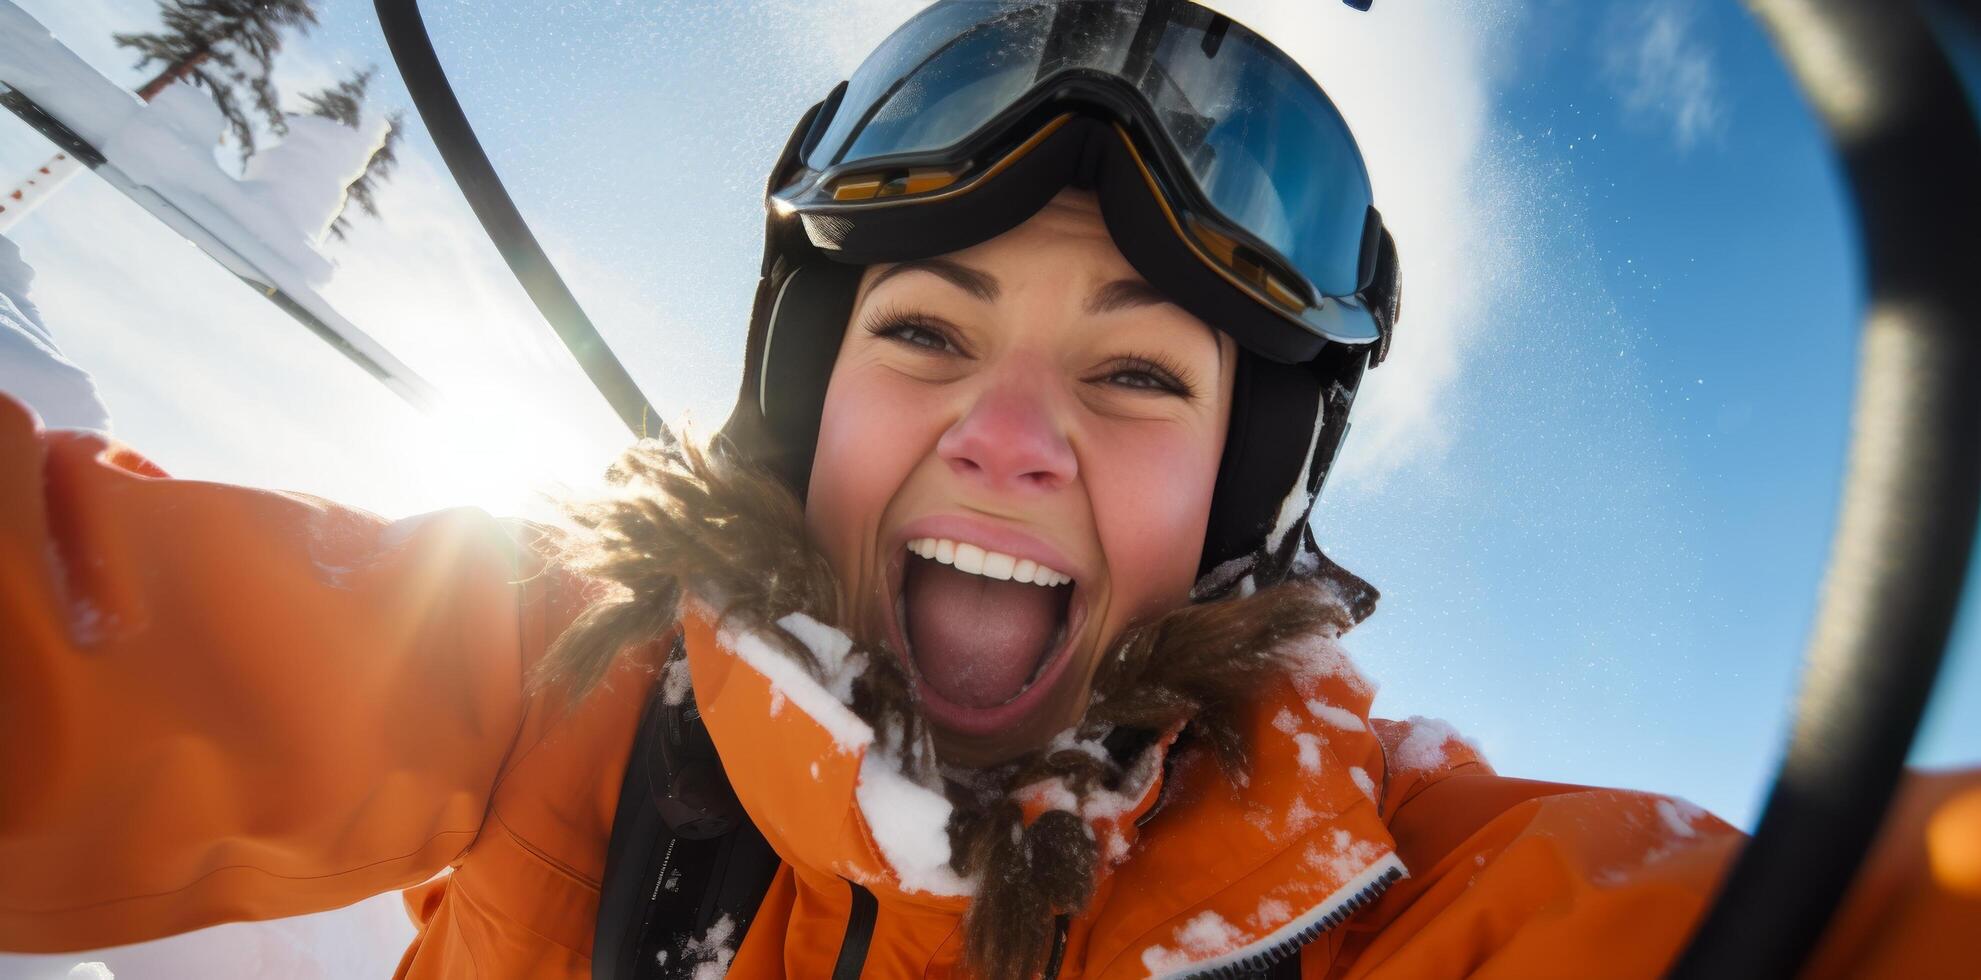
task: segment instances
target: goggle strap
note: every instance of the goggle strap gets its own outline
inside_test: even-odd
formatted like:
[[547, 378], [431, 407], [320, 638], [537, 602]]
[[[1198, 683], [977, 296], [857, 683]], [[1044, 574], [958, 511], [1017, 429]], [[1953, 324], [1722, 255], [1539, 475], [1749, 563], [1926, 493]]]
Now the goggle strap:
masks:
[[1364, 299], [1378, 326], [1379, 338], [1371, 354], [1369, 367], [1373, 368], [1385, 361], [1391, 346], [1395, 325], [1400, 315], [1401, 291], [1400, 262], [1393, 237], [1386, 227], [1382, 227], [1373, 272], [1373, 281], [1364, 292]]
[[832, 121], [848, 88], [849, 82], [842, 79], [821, 103], [815, 107], [808, 117], [809, 123], [801, 122], [800, 129], [805, 135], [797, 149], [797, 156], [800, 161], [809, 158]]
[[1359, 278], [1357, 293], [1365, 292], [1375, 285], [1384, 225], [1380, 212], [1372, 205], [1367, 208], [1358, 264]]

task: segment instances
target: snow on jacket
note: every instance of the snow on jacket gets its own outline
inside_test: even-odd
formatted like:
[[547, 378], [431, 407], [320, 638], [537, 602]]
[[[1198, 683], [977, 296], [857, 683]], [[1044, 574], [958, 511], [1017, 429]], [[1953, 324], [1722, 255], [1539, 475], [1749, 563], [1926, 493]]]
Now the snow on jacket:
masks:
[[[128, 943], [228, 921], [306, 914], [399, 888], [421, 932], [398, 970], [405, 977], [585, 977], [607, 838], [634, 730], [655, 676], [629, 660], [600, 691], [567, 713], [524, 691], [524, 674], [595, 591], [543, 561], [532, 530], [462, 510], [394, 524], [308, 497], [172, 479], [124, 447], [87, 433], [42, 431], [28, 411], [0, 396], [0, 949], [53, 952]], [[1502, 778], [1442, 726], [1368, 720], [1368, 688], [1347, 670], [1283, 683], [1250, 714], [1251, 780], [1234, 789], [1205, 761], [1184, 755], [1122, 790], [1120, 807], [1089, 815], [1122, 860], [1069, 931], [1059, 977], [1093, 979], [1188, 971], [1301, 940], [1305, 977], [1653, 976], [1670, 960], [1742, 837], [1719, 820], [1664, 796]], [[742, 944], [697, 947], [739, 977], [822, 976], [836, 962], [857, 879], [880, 899], [866, 976], [950, 976], [966, 899], [942, 873], [916, 793], [867, 759], [873, 735], [822, 690], [780, 668], [751, 637], [683, 620], [695, 693], [740, 796], [784, 862]], [[1954, 976], [1973, 968], [1955, 940], [1981, 924], [1981, 780], [1972, 773], [1913, 778], [1811, 975]], [[1400, 874], [1380, 899], [1357, 911], [1353, 899]]]

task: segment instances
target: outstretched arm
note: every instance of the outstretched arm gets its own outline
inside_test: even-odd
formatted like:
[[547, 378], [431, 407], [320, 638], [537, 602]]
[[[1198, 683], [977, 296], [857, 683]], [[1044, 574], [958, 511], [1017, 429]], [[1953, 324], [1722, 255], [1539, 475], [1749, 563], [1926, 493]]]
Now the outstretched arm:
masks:
[[523, 672], [583, 600], [574, 585], [542, 567], [525, 530], [466, 509], [395, 523], [309, 497], [173, 479], [126, 448], [87, 433], [42, 431], [29, 411], [0, 395], [0, 917], [0, 949], [50, 951], [126, 943], [231, 920], [269, 918], [326, 909], [418, 882], [447, 866], [478, 834], [490, 794], [524, 720]]
[[[1308, 975], [1353, 978], [1441, 976], [1512, 977], [1659, 977], [1683, 946], [1746, 837], [1724, 822], [1682, 801], [1652, 794], [1502, 778], [1454, 740], [1446, 761], [1425, 772], [1393, 768], [1383, 809], [1411, 876], [1333, 938], [1332, 963], [1309, 966]], [[1860, 876], [1805, 971], [1805, 977], [1971, 977], [1975, 963], [1962, 938], [1981, 930], [1981, 772], [1910, 775]], [[1377, 721], [1393, 761], [1402, 728]]]

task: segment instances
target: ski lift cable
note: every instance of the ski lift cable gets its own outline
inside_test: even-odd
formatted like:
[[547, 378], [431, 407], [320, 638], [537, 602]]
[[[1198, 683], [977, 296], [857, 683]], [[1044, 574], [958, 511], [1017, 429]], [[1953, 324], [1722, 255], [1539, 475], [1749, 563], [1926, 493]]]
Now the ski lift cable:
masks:
[[[1884, 817], [1950, 636], [1981, 508], [1981, 387], [1971, 381], [1981, 370], [1981, 293], [1962, 286], [1981, 259], [1981, 136], [1974, 111], [1917, 4], [1884, 0], [1747, 0], [1827, 126], [1849, 180], [1865, 257], [1868, 298], [1843, 502], [1786, 755], [1755, 835], [1726, 877], [1712, 907], [1672, 969], [1677, 978], [1791, 976], [1813, 950]], [[571, 312], [577, 309], [507, 196], [451, 92], [413, 0], [375, 0], [380, 20], [405, 82], [457, 181], [534, 299], [533, 276], [547, 276]], [[561, 320], [539, 299], [554, 327]]]
[[440, 401], [436, 388], [375, 339], [348, 321], [318, 295], [286, 291], [274, 278], [165, 196], [133, 180], [95, 147], [23, 92], [0, 80], [0, 103], [58, 147], [95, 172], [104, 181], [195, 246], [415, 408], [431, 413]]
[[[1794, 976], [1814, 951], [1883, 821], [1950, 639], [1976, 533], [1981, 470], [1981, 297], [1969, 283], [1981, 255], [1981, 122], [1950, 60], [1953, 32], [1935, 33], [1924, 3], [1883, 0], [1747, 0], [1829, 132], [1855, 208], [1867, 297], [1844, 493], [1819, 607], [1811, 632], [1790, 743], [1754, 835], [1723, 881], [1714, 905], [1670, 974], [1678, 979]], [[1963, 16], [1954, 5], [1941, 4], [1941, 15]], [[1981, 15], [1981, 4], [1969, 1], [1964, 15]]]
[[673, 443], [672, 436], [638, 386], [589, 319], [524, 220], [478, 140], [442, 68], [426, 30], [416, 0], [377, 0], [375, 7], [389, 49], [422, 120], [460, 190], [520, 284], [592, 382], [634, 434]]

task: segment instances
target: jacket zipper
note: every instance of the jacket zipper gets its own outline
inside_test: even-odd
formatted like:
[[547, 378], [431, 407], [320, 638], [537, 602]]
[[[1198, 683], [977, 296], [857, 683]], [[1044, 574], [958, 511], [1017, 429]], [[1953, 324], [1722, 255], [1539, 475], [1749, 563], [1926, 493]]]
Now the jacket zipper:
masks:
[[1203, 978], [1230, 980], [1258, 976], [1288, 957], [1297, 955], [1302, 948], [1322, 934], [1329, 931], [1378, 898], [1403, 876], [1402, 868], [1392, 868], [1389, 872], [1371, 882], [1320, 918], [1291, 937], [1244, 958], [1207, 970], [1181, 975], [1192, 980]]
[[1062, 963], [1069, 927], [1069, 916], [1062, 914], [1055, 917], [1055, 931], [1046, 966], [1041, 976], [1041, 980], [1057, 980]]
[[648, 900], [649, 906], [658, 900], [658, 896], [668, 879], [672, 854], [678, 839], [670, 835]]
[[868, 953], [877, 914], [877, 901], [871, 891], [856, 883], [848, 881], [852, 899], [845, 936], [832, 975], [832, 980], [859, 980]]

